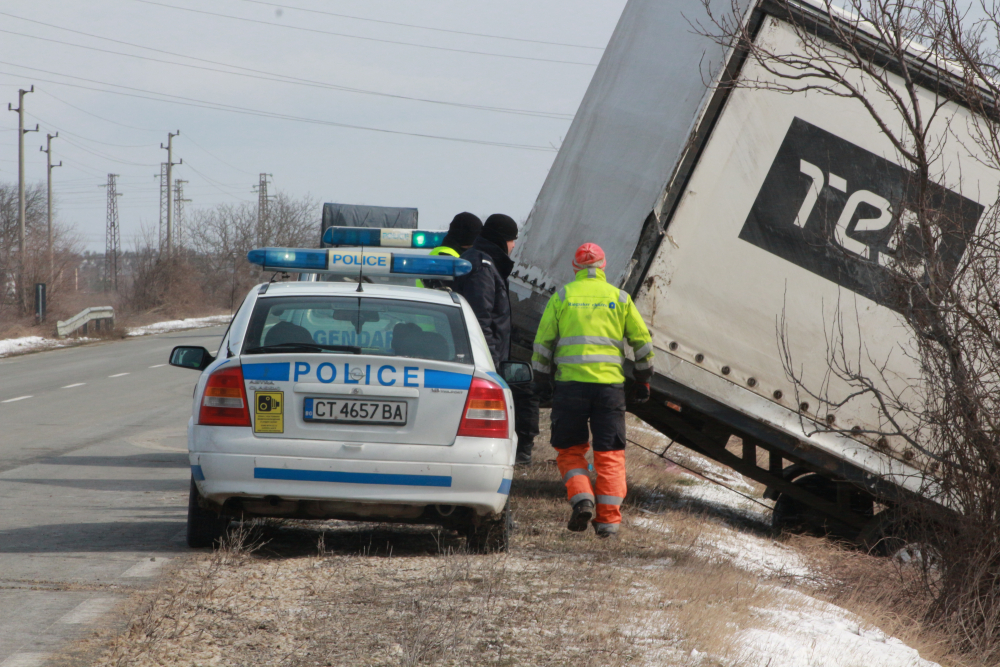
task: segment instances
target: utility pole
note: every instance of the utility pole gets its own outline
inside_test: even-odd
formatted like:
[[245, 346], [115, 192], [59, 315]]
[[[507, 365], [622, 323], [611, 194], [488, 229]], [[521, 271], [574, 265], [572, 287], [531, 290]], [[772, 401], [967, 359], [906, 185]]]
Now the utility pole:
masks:
[[118, 258], [120, 250], [120, 236], [117, 198], [122, 195], [116, 191], [116, 178], [120, 175], [108, 174], [107, 193], [107, 220], [105, 266], [105, 287], [106, 291], [113, 283], [114, 291], [118, 291], [119, 265]]
[[175, 179], [174, 184], [174, 216], [176, 236], [176, 245], [179, 250], [183, 248], [184, 229], [183, 212], [183, 204], [192, 200], [183, 197], [183, 184], [187, 183], [187, 180]]
[[47, 153], [47, 253], [49, 273], [49, 282], [54, 281], [53, 235], [52, 218], [52, 170], [53, 168], [62, 166], [62, 161], [55, 165], [52, 164], [51, 148], [51, 140], [58, 137], [60, 133], [56, 132], [55, 135], [47, 134], [47, 143], [45, 148], [40, 147], [40, 151]]
[[18, 238], [19, 260], [17, 287], [18, 301], [23, 306], [24, 295], [23, 288], [25, 265], [25, 254], [26, 250], [25, 243], [26, 219], [24, 157], [24, 136], [27, 132], [38, 131], [38, 124], [34, 130], [24, 130], [24, 96], [29, 93], [34, 93], [33, 84], [29, 90], [19, 89], [19, 105], [16, 110], [8, 103], [8, 110], [18, 112], [18, 216], [19, 234]]
[[167, 226], [167, 221], [169, 181], [167, 179], [168, 170], [167, 163], [161, 163], [161, 168], [159, 176], [160, 192], [159, 240], [159, 251], [161, 256], [164, 256], [166, 252], [167, 238], [166, 230]]
[[172, 257], [173, 233], [173, 214], [172, 191], [171, 185], [172, 181], [172, 167], [183, 163], [182, 159], [175, 163], [172, 162], [172, 139], [180, 134], [179, 130], [175, 133], [168, 133], [168, 141], [165, 147], [161, 142], [161, 149], [167, 150], [168, 154], [168, 159], [166, 163], [167, 206], [166, 244], [168, 257]]
[[266, 234], [268, 218], [268, 202], [269, 198], [267, 193], [268, 177], [274, 178], [272, 174], [260, 173], [258, 186], [256, 188], [258, 195], [257, 246], [263, 246], [266, 242]]

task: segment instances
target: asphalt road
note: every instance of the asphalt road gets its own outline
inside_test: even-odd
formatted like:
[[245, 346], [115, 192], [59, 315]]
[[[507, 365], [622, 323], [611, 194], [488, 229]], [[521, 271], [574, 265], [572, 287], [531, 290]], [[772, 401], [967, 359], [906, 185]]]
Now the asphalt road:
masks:
[[166, 366], [169, 351], [176, 345], [203, 345], [214, 352], [224, 331], [224, 326], [56, 350], [0, 360], [0, 667], [31, 667], [42, 664], [113, 617], [112, 612], [134, 587], [149, 584], [165, 564], [189, 551], [184, 544], [189, 467], [186, 455], [186, 429], [197, 372]]

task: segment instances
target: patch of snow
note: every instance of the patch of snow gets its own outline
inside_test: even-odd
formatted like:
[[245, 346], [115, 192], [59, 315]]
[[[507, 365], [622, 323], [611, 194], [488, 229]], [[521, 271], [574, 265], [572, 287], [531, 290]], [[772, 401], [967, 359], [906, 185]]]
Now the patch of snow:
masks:
[[[779, 604], [774, 607], [756, 610], [764, 627], [742, 630], [737, 637], [743, 651], [734, 664], [762, 667], [786, 666], [805, 667], [941, 667], [936, 663], [922, 659], [917, 651], [899, 640], [870, 625], [849, 611], [790, 588], [774, 587]], [[797, 551], [772, 539], [719, 527], [702, 533], [691, 549], [700, 557], [715, 562], [725, 562], [766, 579], [779, 579], [785, 584], [799, 584], [822, 578]], [[760, 521], [770, 522], [769, 510], [738, 494], [756, 496], [755, 488], [734, 471], [705, 458], [673, 447], [666, 455], [705, 474], [703, 478], [677, 468], [676, 473], [689, 475], [696, 483], [673, 486], [673, 490], [681, 496], [681, 503], [711, 505]], [[637, 525], [669, 533], [668, 523], [650, 513], [633, 521]], [[663, 449], [669, 443], [668, 439], [646, 425], [629, 426], [657, 440]], [[679, 664], [698, 664], [708, 655], [693, 649]], [[734, 490], [712, 483], [709, 479], [721, 482]]]
[[24, 337], [0, 340], [0, 358], [15, 355], [49, 349], [64, 347], [91, 340], [87, 338], [61, 339], [52, 339], [39, 336], [28, 336]]
[[901, 641], [865, 624], [856, 616], [841, 608], [793, 590], [777, 589], [778, 594], [785, 600], [777, 607], [757, 611], [772, 627], [768, 629], [752, 629], [741, 631], [740, 638], [745, 651], [739, 663], [751, 665], [783, 665], [837, 667], [853, 667], [857, 665], [868, 667], [939, 667], [938, 664], [922, 659], [917, 651]]
[[[798, 552], [774, 540], [764, 538], [748, 533], [724, 529], [719, 531], [705, 530], [694, 544], [694, 552], [699, 556], [711, 562], [728, 562], [738, 568], [765, 578], [780, 578], [793, 581], [799, 581], [804, 579], [815, 580], [819, 576]], [[637, 525], [664, 532], [670, 532], [669, 526], [662, 519], [646, 517], [633, 520]]]
[[772, 540], [745, 533], [727, 532], [723, 534], [713, 535], [703, 535], [696, 547], [699, 553], [709, 559], [725, 559], [737, 567], [764, 577], [777, 577], [795, 580], [808, 579], [816, 579], [817, 575], [797, 551], [791, 548]]
[[[92, 341], [97, 339], [82, 337], [59, 339], [46, 338], [41, 336], [27, 336], [18, 338], [0, 339], [0, 358], [15, 355], [70, 346]], [[137, 336], [155, 334], [181, 330], [208, 327], [228, 323], [232, 315], [220, 315], [198, 318], [166, 321], [129, 329], [128, 336]]]
[[729, 510], [753, 520], [767, 524], [770, 524], [770, 510], [748, 499], [740, 494], [750, 495], [754, 493], [753, 487], [737, 481], [727, 484], [736, 490], [729, 489], [709, 481], [702, 480], [698, 483], [689, 485], [679, 485], [672, 488], [682, 497], [682, 505], [685, 499]]
[[165, 321], [143, 326], [130, 328], [128, 331], [128, 336], [138, 336], [163, 333], [187, 329], [200, 328], [208, 327], [228, 323], [231, 319], [232, 315], [220, 315], [214, 316]]

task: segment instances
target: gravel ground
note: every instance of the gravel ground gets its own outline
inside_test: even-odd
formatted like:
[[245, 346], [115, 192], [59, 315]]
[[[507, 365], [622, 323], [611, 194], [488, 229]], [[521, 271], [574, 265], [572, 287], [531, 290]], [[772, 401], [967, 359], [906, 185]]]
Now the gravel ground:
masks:
[[[860, 570], [886, 578], [882, 563], [820, 540], [775, 538], [761, 510], [748, 507], [746, 499], [687, 472], [641, 449], [629, 448], [628, 461], [630, 488], [621, 538], [608, 541], [564, 529], [569, 513], [551, 447], [537, 446], [534, 465], [516, 472], [511, 498], [517, 528], [508, 554], [468, 555], [459, 535], [433, 528], [367, 524], [264, 521], [235, 527], [223, 549], [196, 554], [158, 588], [136, 596], [119, 633], [102, 641], [97, 664], [146, 666], [237, 665], [767, 665], [772, 648], [799, 665], [793, 647], [808, 639], [802, 627], [784, 627], [789, 616], [812, 619], [810, 627], [842, 629], [845, 635], [827, 643], [835, 654], [809, 653], [808, 665], [922, 665], [916, 650], [878, 630], [879, 609], [864, 616], [813, 598], [857, 584]], [[719, 466], [674, 448], [670, 453], [685, 465], [717, 479]], [[722, 470], [736, 490], [759, 499], [761, 489]], [[632, 434], [655, 449], [666, 445], [660, 436], [633, 427]], [[855, 663], [851, 637], [863, 639], [864, 661]], [[835, 575], [822, 571], [830, 562], [844, 563]], [[890, 651], [872, 658], [872, 645]]]

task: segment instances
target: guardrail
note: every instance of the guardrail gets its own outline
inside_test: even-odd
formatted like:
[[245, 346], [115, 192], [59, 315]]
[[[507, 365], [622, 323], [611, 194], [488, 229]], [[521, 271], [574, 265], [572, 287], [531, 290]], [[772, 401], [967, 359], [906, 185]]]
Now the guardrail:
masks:
[[57, 336], [63, 338], [82, 329], [85, 336], [88, 332], [90, 322], [95, 322], [95, 330], [100, 330], [103, 322], [104, 328], [109, 329], [114, 327], [114, 309], [110, 306], [104, 307], [90, 307], [65, 321], [57, 321]]

